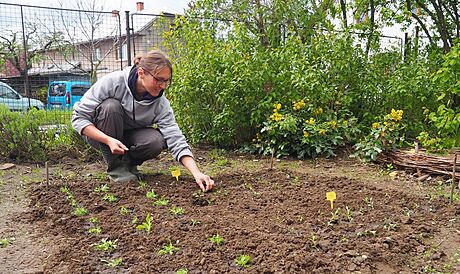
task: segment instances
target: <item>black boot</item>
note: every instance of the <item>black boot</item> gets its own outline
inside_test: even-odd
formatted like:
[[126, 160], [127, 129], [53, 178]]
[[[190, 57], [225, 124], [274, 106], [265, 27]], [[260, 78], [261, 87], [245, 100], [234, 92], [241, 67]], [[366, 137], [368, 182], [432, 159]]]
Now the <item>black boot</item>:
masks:
[[138, 177], [130, 171], [129, 161], [125, 159], [120, 155], [116, 155], [112, 154], [109, 147], [105, 144], [101, 144], [100, 149], [106, 162], [108, 166], [107, 171], [108, 176], [112, 181], [117, 182], [122, 182], [137, 181]]

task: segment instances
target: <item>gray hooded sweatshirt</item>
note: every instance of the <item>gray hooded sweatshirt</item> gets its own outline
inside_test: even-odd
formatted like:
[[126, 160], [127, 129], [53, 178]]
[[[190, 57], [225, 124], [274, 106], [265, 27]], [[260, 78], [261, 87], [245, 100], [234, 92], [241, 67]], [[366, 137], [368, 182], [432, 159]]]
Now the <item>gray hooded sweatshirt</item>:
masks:
[[124, 70], [115, 72], [104, 76], [100, 79], [85, 93], [80, 102], [75, 103], [71, 122], [74, 129], [80, 134], [85, 127], [95, 123], [96, 109], [105, 99], [111, 98], [119, 100], [127, 116], [135, 119], [137, 128], [150, 127], [155, 124], [157, 125], [166, 142], [168, 148], [171, 152], [174, 158], [179, 161], [181, 157], [187, 155], [193, 157], [191, 150], [176, 122], [172, 109], [168, 100], [163, 95], [155, 100], [135, 100], [128, 86], [128, 77], [132, 67], [129, 67]]

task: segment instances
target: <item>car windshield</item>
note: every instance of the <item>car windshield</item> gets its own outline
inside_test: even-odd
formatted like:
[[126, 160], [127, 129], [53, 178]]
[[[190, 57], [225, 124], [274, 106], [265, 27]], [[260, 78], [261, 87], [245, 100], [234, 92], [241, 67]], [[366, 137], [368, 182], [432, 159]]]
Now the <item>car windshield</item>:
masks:
[[2, 85], [0, 85], [0, 98], [9, 99], [19, 99], [19, 97], [17, 93], [16, 93], [6, 86]]

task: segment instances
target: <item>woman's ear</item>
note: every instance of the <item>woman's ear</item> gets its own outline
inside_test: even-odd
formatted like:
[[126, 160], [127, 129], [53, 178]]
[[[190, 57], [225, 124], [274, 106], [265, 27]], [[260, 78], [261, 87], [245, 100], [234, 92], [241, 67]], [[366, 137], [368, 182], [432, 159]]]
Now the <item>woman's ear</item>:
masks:
[[144, 77], [145, 73], [142, 67], [139, 67], [137, 71], [138, 72], [138, 76], [142, 76], [142, 79]]

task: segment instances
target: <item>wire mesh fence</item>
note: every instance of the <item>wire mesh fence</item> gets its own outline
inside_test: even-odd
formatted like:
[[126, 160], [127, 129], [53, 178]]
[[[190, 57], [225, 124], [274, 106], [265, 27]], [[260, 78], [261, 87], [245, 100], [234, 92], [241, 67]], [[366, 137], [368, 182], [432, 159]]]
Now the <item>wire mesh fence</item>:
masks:
[[70, 119], [73, 105], [78, 102], [91, 85], [103, 76], [111, 72], [130, 66], [132, 57], [154, 48], [161, 48], [162, 33], [169, 29], [168, 25], [175, 19], [173, 14], [156, 15], [138, 14], [121, 14], [117, 11], [106, 12], [102, 11], [64, 9], [0, 3], [0, 104], [5, 105], [12, 111], [23, 111], [31, 109], [44, 109], [51, 123], [67, 123]]

